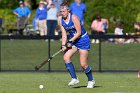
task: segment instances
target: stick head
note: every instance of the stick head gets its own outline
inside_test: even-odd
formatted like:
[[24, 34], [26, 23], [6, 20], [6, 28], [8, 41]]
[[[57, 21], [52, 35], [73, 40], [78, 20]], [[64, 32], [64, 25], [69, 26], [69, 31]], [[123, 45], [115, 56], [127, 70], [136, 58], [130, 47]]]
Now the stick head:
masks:
[[37, 71], [40, 69], [36, 66], [35, 69]]

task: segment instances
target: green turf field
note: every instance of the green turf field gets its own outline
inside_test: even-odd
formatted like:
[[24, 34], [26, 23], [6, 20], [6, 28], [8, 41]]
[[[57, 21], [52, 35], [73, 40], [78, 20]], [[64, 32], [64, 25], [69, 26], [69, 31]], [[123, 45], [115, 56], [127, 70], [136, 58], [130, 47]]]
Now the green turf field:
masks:
[[[83, 73], [77, 73], [78, 79], [79, 77], [80, 82], [79, 84], [72, 87], [67, 86], [67, 84], [70, 79], [70, 77], [68, 73], [55, 73], [57, 72], [50, 73], [46, 72], [41, 73], [31, 72], [26, 73], [24, 72], [1, 72], [0, 75], [0, 93], [140, 93], [140, 79], [137, 78], [137, 73], [93, 73], [94, 77], [95, 77], [96, 83], [95, 88], [91, 89], [87, 89], [86, 87], [87, 81], [86, 75]], [[44, 87], [43, 89], [39, 89], [39, 85], [41, 84], [45, 86]]]
[[[68, 73], [64, 72], [50, 72], [52, 73], [44, 72], [0, 72], [0, 93], [140, 93], [140, 79], [137, 78], [137, 72], [129, 73], [93, 73], [94, 76], [96, 81], [96, 85], [95, 88], [91, 89], [87, 89], [86, 87], [87, 83], [87, 79], [85, 74], [83, 73], [77, 73], [80, 83], [77, 85], [73, 87], [68, 87], [67, 84], [70, 80], [70, 77]], [[1, 40], [1, 69], [4, 70], [34, 70], [34, 67], [44, 61], [48, 56], [48, 43], [43, 40]], [[102, 69], [105, 70], [136, 70], [136, 71], [140, 70], [140, 56], [139, 58], [140, 52], [140, 44], [120, 44], [102, 43]], [[97, 44], [91, 44], [91, 50], [89, 54], [89, 63], [93, 70], [98, 70], [99, 68], [99, 60], [98, 62], [99, 56], [98, 58], [99, 52], [99, 45]], [[51, 69], [54, 70], [66, 70], [62, 58], [63, 54], [61, 52], [61, 54], [55, 57], [51, 62]], [[60, 49], [61, 42], [59, 41], [53, 41], [55, 42], [51, 42], [51, 55]], [[74, 65], [75, 65], [76, 70], [81, 70], [81, 66], [80, 68], [79, 63], [78, 53], [77, 53], [72, 60]], [[42, 69], [46, 70], [47, 68], [48, 70], [48, 64], [46, 64]], [[44, 85], [44, 89], [39, 89], [40, 84]]]
[[[34, 70], [34, 66], [38, 65], [39, 64], [48, 58], [48, 42], [46, 42], [43, 40], [1, 40], [1, 69], [4, 70]], [[105, 70], [140, 70], [140, 56], [139, 58], [140, 52], [140, 44], [116, 44], [106, 43], [102, 43], [102, 69]], [[91, 44], [91, 50], [89, 54], [89, 63], [95, 71], [99, 69], [99, 50], [99, 45], [97, 44]], [[51, 61], [51, 69], [54, 70], [65, 70], [65, 67], [63, 61], [63, 53], [62, 53], [57, 56]], [[58, 41], [51, 42], [51, 54], [55, 53], [56, 51], [60, 50], [61, 41], [57, 40]], [[78, 52], [73, 58], [72, 60], [75, 66], [76, 70], [81, 70], [81, 68], [79, 65], [79, 59]], [[45, 65], [43, 69], [48, 69], [48, 65]]]

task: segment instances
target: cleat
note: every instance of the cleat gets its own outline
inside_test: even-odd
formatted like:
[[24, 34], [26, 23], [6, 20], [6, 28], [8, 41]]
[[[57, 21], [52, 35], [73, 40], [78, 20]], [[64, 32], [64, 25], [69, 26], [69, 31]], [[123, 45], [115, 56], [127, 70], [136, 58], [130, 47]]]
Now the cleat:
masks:
[[93, 79], [92, 81], [88, 81], [87, 89], [88, 88], [94, 88], [95, 82]]
[[72, 86], [78, 84], [79, 82], [79, 80], [74, 78], [72, 78], [68, 85], [68, 86]]

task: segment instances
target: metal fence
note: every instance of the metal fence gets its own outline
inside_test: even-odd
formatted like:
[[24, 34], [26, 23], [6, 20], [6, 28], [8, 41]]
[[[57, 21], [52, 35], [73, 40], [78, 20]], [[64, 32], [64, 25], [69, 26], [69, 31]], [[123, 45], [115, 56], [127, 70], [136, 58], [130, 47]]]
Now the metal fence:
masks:
[[[0, 36], [1, 42], [1, 54], [0, 71], [34, 71], [34, 67], [42, 62], [48, 58], [54, 53], [59, 50], [61, 45], [61, 41], [60, 40], [61, 36], [50, 37], [48, 36], [44, 37], [36, 36], [12, 36], [2, 35]], [[109, 71], [136, 71], [140, 70], [140, 56], [139, 58], [140, 52], [139, 53], [140, 48], [140, 44], [135, 42], [127, 44], [117, 44], [110, 40], [117, 38], [123, 38], [128, 39], [133, 38], [131, 39], [136, 39], [140, 38], [140, 36], [138, 35], [98, 35], [90, 36], [91, 40], [94, 39], [99, 39], [100, 42], [97, 44], [91, 44], [91, 49], [89, 55], [89, 63], [92, 67], [94, 71], [100, 71], [98, 72]], [[66, 71], [62, 58], [63, 54], [61, 52], [61, 54], [57, 56], [53, 59], [40, 70], [42, 71]], [[77, 71], [82, 71], [82, 69], [79, 64], [79, 60], [78, 55], [77, 53], [72, 60], [74, 64]], [[54, 41], [50, 40], [52, 39], [56, 39]]]

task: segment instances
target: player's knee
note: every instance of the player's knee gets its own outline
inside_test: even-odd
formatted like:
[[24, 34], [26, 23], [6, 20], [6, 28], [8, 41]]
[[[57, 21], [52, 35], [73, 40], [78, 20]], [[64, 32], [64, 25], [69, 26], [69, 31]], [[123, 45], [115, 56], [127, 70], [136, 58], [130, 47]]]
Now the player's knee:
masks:
[[63, 58], [65, 62], [69, 62], [70, 61], [70, 57], [66, 56], [63, 56]]
[[85, 63], [81, 63], [81, 67], [85, 69], [89, 66]]

